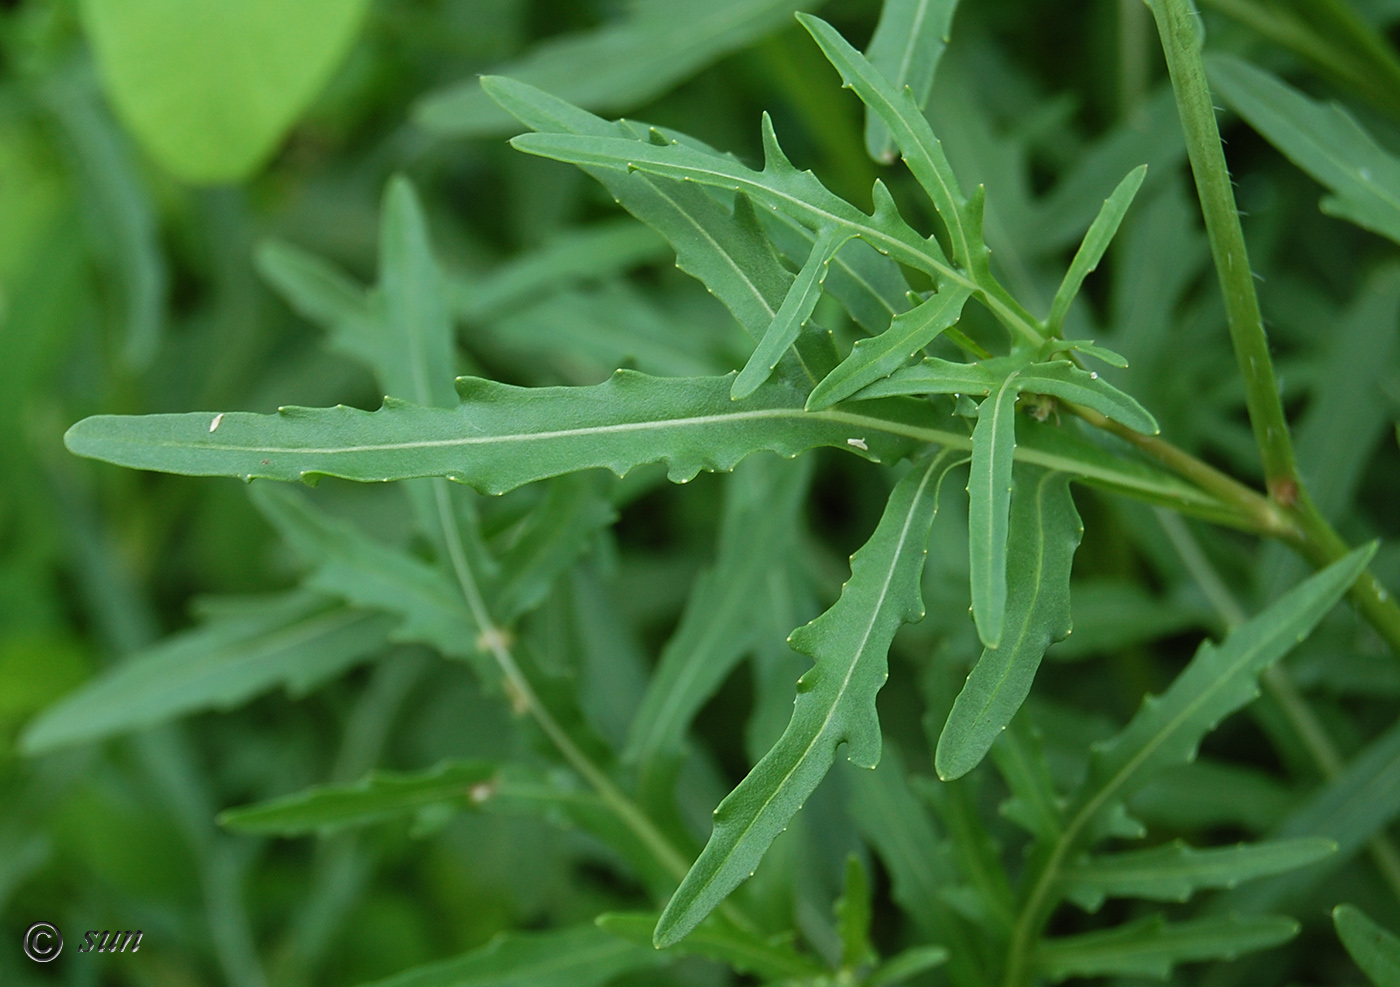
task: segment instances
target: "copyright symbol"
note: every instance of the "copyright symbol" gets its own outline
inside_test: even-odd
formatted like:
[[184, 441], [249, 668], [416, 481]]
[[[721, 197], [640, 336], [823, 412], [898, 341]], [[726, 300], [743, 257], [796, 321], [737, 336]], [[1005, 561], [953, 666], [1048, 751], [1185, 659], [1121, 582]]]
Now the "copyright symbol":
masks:
[[46, 922], [37, 922], [30, 926], [24, 935], [23, 948], [26, 955], [35, 962], [44, 963], [52, 961], [61, 953], [63, 946], [63, 938], [56, 926]]

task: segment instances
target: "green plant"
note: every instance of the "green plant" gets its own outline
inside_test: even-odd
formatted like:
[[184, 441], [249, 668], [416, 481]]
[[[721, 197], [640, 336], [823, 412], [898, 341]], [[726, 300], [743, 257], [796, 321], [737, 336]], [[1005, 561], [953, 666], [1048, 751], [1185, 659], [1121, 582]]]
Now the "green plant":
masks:
[[[232, 833], [322, 835], [398, 818], [431, 835], [461, 813], [534, 816], [579, 832], [624, 888], [549, 931], [522, 931], [387, 981], [396, 984], [602, 984], [624, 975], [687, 982], [692, 955], [765, 983], [888, 984], [939, 977], [964, 987], [1099, 977], [1182, 978], [1178, 964], [1234, 959], [1292, 941], [1305, 892], [1367, 852], [1378, 866], [1367, 893], [1400, 895], [1400, 856], [1384, 832], [1396, 814], [1397, 733], [1389, 706], [1350, 727], [1327, 690], [1385, 648], [1400, 655], [1400, 612], [1377, 574], [1394, 572], [1394, 462], [1384, 464], [1379, 509], [1361, 506], [1356, 491], [1394, 405], [1398, 273], [1386, 262], [1338, 323], [1344, 336], [1308, 378], [1312, 394], [1294, 441], [1219, 134], [1194, 14], [1187, 0], [1151, 0], [1171, 87], [1141, 107], [1161, 128], [1176, 112], [1205, 222], [1203, 246], [1179, 185], [1149, 176], [1152, 128], [1083, 152], [1058, 222], [970, 183], [953, 136], [946, 154], [926, 111], [956, 3], [886, 0], [867, 57], [824, 20], [799, 12], [802, 26], [866, 109], [865, 148], [878, 163], [901, 157], [909, 176], [874, 181], [868, 211], [790, 162], [764, 114], [761, 169], [673, 129], [606, 118], [505, 75], [423, 106], [425, 124], [457, 133], [493, 126], [482, 92], [532, 132], [511, 139], [515, 150], [579, 166], [653, 233], [608, 221], [484, 277], [446, 275], [413, 184], [391, 178], [380, 209], [377, 282], [367, 289], [322, 257], [276, 240], [257, 248], [258, 270], [295, 311], [325, 329], [328, 347], [372, 372], [383, 406], [89, 416], [66, 432], [70, 451], [139, 470], [251, 480], [250, 499], [301, 567], [293, 589], [210, 607], [201, 623], [115, 667], [31, 721], [21, 743], [34, 754], [244, 702], [279, 685], [301, 695], [358, 664], [412, 644], [466, 664], [519, 728], [511, 749], [402, 771], [358, 770], [220, 814]], [[1342, 110], [1325, 110], [1243, 61], [1217, 58], [1208, 67], [1227, 101], [1335, 196], [1325, 210], [1396, 240], [1400, 166]], [[637, 657], [646, 621], [599, 588], [624, 569], [611, 528], [629, 510], [704, 472], [726, 472], [716, 549], [651, 671]], [[751, 338], [703, 309], [649, 305], [623, 287], [524, 304], [576, 277], [598, 277], [669, 249]], [[819, 458], [823, 472], [884, 499], [840, 579], [804, 516]], [[753, 707], [727, 744], [699, 722], [750, 658]], [[1080, 292], [1106, 256], [1115, 273], [1112, 349], [1078, 335], [1095, 316]], [[401, 701], [422, 668], [403, 654], [374, 673], [362, 716]], [[577, 367], [635, 360], [598, 384], [544, 385], [552, 346]], [[1147, 661], [1152, 642], [1200, 626], [1225, 632], [1173, 666]], [[1218, 285], [1175, 339], [1170, 326], [1208, 246]], [[842, 753], [858, 770], [837, 770], [846, 821], [803, 823]], [[1103, 698], [1079, 659], [1108, 651], [1131, 685]], [[880, 700], [897, 639], [905, 643], [904, 695]], [[1216, 967], [1211, 984], [1271, 976], [1263, 960]], [[458, 352], [456, 320], [492, 325], [493, 342]], [[1372, 975], [1355, 943], [1365, 917], [1339, 909], [1340, 937]], [[1257, 764], [1272, 756], [1311, 789], [1288, 790]], [[725, 762], [737, 749], [752, 762], [726, 796]], [[1091, 579], [1071, 579], [1083, 538], [1095, 546]], [[1085, 230], [1062, 278], [1043, 264]], [[501, 365], [529, 387], [490, 379], [477, 362]], [[661, 30], [655, 10], [616, 31]], [[398, 485], [353, 495], [338, 480]], [[322, 481], [315, 495], [266, 481]], [[954, 119], [971, 143], [979, 138], [972, 113]], [[1224, 373], [1224, 322], [1239, 376]], [[1230, 717], [1247, 706], [1256, 716], [1252, 734]], [[1203, 547], [1197, 521], [1226, 533]], [[1320, 113], [1341, 136], [1318, 140]], [[1048, 652], [1051, 682], [1032, 689]], [[694, 818], [717, 803], [710, 832]]]

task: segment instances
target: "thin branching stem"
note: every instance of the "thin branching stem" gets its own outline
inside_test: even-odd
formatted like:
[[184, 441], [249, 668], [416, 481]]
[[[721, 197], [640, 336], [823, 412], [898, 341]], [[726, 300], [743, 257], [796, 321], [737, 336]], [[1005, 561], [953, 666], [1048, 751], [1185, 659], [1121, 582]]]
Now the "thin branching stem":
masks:
[[455, 576], [481, 635], [480, 642], [492, 655], [502, 674], [508, 696], [517, 708], [531, 717], [564, 758], [594, 789], [606, 805], [640, 840], [663, 867], [679, 881], [688, 871], [689, 863], [651, 821], [574, 742], [537, 695], [512, 653], [507, 632], [496, 624], [486, 606], [465, 554], [456, 517], [452, 509], [445, 480], [434, 480], [434, 491], [449, 557]]
[[1267, 489], [1271, 497], [1288, 507], [1297, 502], [1298, 480], [1294, 453], [1280, 397], [1233, 190], [1206, 77], [1197, 22], [1188, 0], [1152, 0], [1150, 5], [1155, 17], [1176, 98], [1189, 158], [1224, 301], [1231, 340], [1245, 387], [1246, 406], [1263, 463]]

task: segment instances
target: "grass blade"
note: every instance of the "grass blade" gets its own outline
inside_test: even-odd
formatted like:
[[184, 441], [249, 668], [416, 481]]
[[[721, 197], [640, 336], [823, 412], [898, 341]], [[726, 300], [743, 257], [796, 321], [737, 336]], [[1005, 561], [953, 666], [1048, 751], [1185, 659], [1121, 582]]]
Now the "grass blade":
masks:
[[972, 438], [972, 461], [968, 484], [971, 597], [973, 613], [979, 635], [985, 647], [993, 650], [999, 645], [1004, 623], [1007, 592], [1007, 543], [1012, 487], [1012, 468], [1015, 445], [1015, 412], [1017, 373], [1013, 372], [1002, 381], [998, 389], [981, 403]]
[[785, 828], [834, 763], [838, 747], [848, 744], [848, 759], [869, 768], [879, 761], [881, 738], [874, 698], [887, 677], [887, 648], [900, 624], [923, 617], [920, 582], [941, 481], [958, 459], [946, 452], [910, 471], [895, 488], [876, 531], [852, 560], [852, 574], [836, 604], [813, 622], [793, 632], [789, 642], [797, 650], [812, 656], [816, 664], [799, 681], [793, 715], [781, 738], [716, 810], [712, 837], [663, 912], [654, 934], [660, 948], [683, 939], [741, 882], [750, 875], [774, 839]]
[[1070, 492], [1068, 475], [1027, 466], [1017, 471], [1017, 491], [1011, 503], [1006, 621], [1001, 647], [983, 651], [952, 707], [937, 744], [935, 766], [944, 781], [960, 777], [976, 766], [1010, 723], [1024, 701], [1047, 647], [1070, 634], [1070, 572], [1073, 556], [1084, 530]]
[[1045, 325], [1050, 335], [1059, 335], [1070, 306], [1088, 274], [1095, 270], [1116, 233], [1147, 173], [1147, 165], [1142, 165], [1130, 171], [1105, 201], [1100, 211], [1086, 233], [1054, 297]]

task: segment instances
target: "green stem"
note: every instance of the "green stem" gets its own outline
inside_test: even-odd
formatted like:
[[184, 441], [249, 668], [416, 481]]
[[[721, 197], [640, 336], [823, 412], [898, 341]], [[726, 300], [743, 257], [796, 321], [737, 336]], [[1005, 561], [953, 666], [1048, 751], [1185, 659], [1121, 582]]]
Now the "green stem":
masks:
[[649, 819], [575, 743], [540, 699], [521, 669], [510, 648], [508, 632], [497, 625], [489, 613], [464, 553], [457, 520], [450, 503], [447, 481], [438, 479], [433, 486], [450, 562], [464, 597], [480, 632], [480, 642], [492, 655], [503, 676], [507, 694], [516, 709], [531, 716], [571, 767], [591, 785], [605, 804], [638, 838], [667, 871], [679, 882], [689, 870], [689, 863]]
[[1196, 22], [1189, 0], [1151, 0], [1177, 103], [1190, 160], [1226, 310], [1231, 339], [1245, 387], [1246, 405], [1263, 464], [1269, 496], [1286, 507], [1297, 502], [1298, 482], [1294, 454], [1279, 394], [1240, 222], [1206, 77]]

